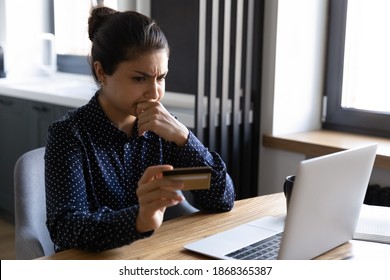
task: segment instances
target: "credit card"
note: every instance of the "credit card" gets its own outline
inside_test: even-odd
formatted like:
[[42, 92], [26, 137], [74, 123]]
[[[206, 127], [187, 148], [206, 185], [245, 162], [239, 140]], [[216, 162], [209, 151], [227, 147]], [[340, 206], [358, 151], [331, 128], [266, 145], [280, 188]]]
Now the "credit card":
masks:
[[203, 166], [201, 167], [177, 168], [170, 170], [163, 171], [163, 176], [173, 180], [181, 181], [185, 184], [183, 190], [195, 190], [208, 189], [210, 188], [211, 174], [211, 168], [207, 166]]

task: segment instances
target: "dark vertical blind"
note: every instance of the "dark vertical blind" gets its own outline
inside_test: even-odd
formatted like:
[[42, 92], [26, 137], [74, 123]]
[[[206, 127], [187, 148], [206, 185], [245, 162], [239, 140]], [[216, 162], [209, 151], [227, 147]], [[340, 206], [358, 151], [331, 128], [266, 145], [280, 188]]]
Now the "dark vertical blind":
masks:
[[215, 0], [211, 1], [201, 0], [153, 0], [152, 5], [152, 17], [156, 19], [168, 37], [172, 50], [170, 61], [170, 68], [167, 83], [167, 90], [184, 93], [195, 94], [196, 98], [195, 134], [210, 150], [218, 152], [226, 163], [235, 185], [238, 199], [257, 195], [259, 162], [260, 124], [260, 102], [262, 37], [263, 15], [263, 1], [247, 0]]
[[151, 7], [151, 17], [156, 20], [159, 25], [163, 30], [168, 40], [171, 50], [169, 64], [169, 72], [167, 76], [167, 90], [173, 92], [188, 93], [193, 95], [197, 93], [198, 54], [199, 5], [199, 0], [187, 0], [183, 1], [177, 0], [152, 0]]

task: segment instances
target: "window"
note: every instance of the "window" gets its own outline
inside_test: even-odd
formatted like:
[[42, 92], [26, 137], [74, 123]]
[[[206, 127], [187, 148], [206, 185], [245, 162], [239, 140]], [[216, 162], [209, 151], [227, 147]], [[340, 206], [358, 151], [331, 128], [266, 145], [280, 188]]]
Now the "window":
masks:
[[331, 0], [330, 4], [326, 82], [327, 108], [324, 126], [326, 128], [390, 137], [390, 85], [389, 81], [390, 73], [390, 38], [387, 34], [390, 21], [388, 15], [390, 11], [390, 2], [386, 0]]
[[53, 6], [54, 14], [54, 29], [56, 41], [56, 46], [58, 71], [63, 72], [68, 72], [82, 74], [90, 74], [90, 67], [87, 60], [87, 56], [90, 51], [90, 41], [88, 35], [88, 20], [90, 9], [99, 3], [104, 3], [104, 5], [117, 10], [117, 0], [106, 0], [102, 1], [92, 0], [69, 0], [65, 1], [61, 0], [54, 0]]

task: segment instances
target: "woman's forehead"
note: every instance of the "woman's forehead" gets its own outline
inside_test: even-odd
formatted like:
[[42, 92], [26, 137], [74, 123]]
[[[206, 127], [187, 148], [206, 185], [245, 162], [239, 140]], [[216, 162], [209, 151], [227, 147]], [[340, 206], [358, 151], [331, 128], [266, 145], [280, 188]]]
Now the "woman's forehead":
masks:
[[168, 71], [168, 56], [166, 52], [162, 50], [160, 51], [156, 51], [144, 53], [136, 58], [132, 60], [128, 60], [121, 63], [122, 67], [132, 71], [139, 71], [144, 72], [149, 74], [153, 74], [164, 73]]

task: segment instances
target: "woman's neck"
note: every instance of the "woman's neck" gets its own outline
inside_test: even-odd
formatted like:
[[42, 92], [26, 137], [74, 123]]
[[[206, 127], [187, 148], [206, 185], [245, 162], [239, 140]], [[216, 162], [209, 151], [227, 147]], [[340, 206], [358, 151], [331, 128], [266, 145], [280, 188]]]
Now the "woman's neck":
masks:
[[136, 122], [136, 117], [132, 115], [125, 114], [116, 108], [101, 95], [103, 94], [99, 94], [98, 99], [99, 103], [103, 110], [106, 115], [115, 126], [122, 131], [123, 131], [130, 137], [132, 133], [134, 126]]

